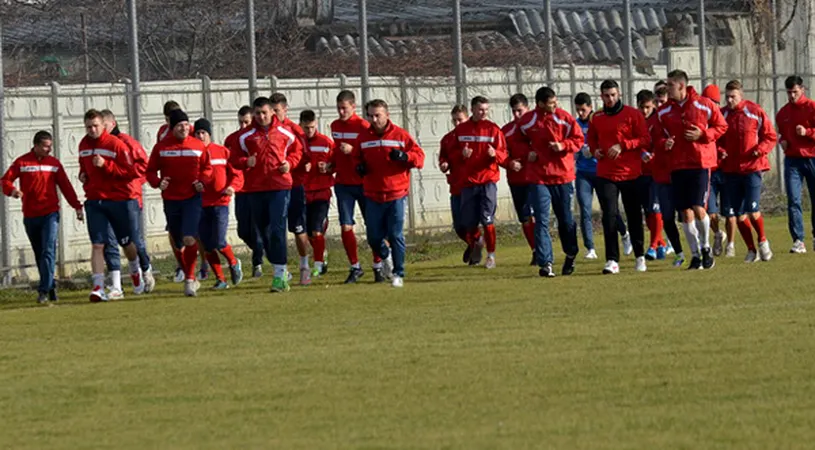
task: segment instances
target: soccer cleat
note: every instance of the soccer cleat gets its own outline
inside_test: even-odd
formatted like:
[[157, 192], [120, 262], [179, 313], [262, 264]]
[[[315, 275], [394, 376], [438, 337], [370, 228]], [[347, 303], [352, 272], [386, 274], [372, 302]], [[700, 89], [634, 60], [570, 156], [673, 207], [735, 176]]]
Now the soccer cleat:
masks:
[[790, 253], [797, 254], [805, 254], [806, 252], [806, 248], [804, 242], [800, 240], [796, 240], [793, 244], [791, 250], [790, 248]]
[[710, 248], [702, 249], [702, 267], [707, 270], [711, 269], [715, 266], [715, 262]]
[[670, 255], [675, 253], [675, 251], [671, 244], [669, 242], [668, 244], [665, 248], [665, 255]]
[[276, 293], [288, 292], [290, 290], [290, 286], [287, 280], [286, 276], [282, 277], [274, 277], [273, 282], [271, 288], [271, 292]]
[[763, 240], [765, 241], [760, 242], [758, 248], [761, 261], [770, 261], [773, 255], [768, 240]]
[[110, 300], [120, 300], [124, 299], [124, 294], [121, 290], [115, 289], [110, 289], [107, 295], [109, 301]]
[[225, 290], [229, 288], [229, 286], [225, 281], [221, 280], [217, 280], [214, 286], [213, 287], [214, 290]]
[[656, 260], [657, 258], [657, 253], [656, 249], [650, 248], [646, 251], [645, 256], [645, 258], [650, 261]]
[[486, 260], [485, 267], [487, 269], [491, 269], [489, 270], [496, 268], [496, 259], [494, 255], [488, 255]]
[[537, 258], [536, 253], [534, 250], [532, 253], [531, 261], [529, 265], [532, 266], [536, 266], [537, 264]]
[[474, 244], [469, 263], [471, 265], [478, 265], [481, 263], [483, 256], [483, 251], [484, 247], [483, 236]]
[[253, 267], [253, 278], [258, 278], [262, 277], [263, 274], [262, 265], [257, 265]]
[[574, 273], [575, 269], [575, 261], [576, 257], [567, 255], [565, 259], [564, 263], [562, 267], [562, 275], [568, 276]]
[[393, 263], [392, 254], [382, 260], [382, 264], [383, 262], [382, 269], [382, 273], [385, 278], [389, 280], [393, 278], [393, 267], [394, 269]]
[[374, 282], [377, 283], [382, 283], [386, 281], [386, 278], [383, 273], [383, 269], [381, 268], [375, 268], [373, 269], [374, 277]]
[[209, 272], [205, 268], [201, 268], [198, 272], [198, 273], [197, 277], [199, 281], [203, 281], [207, 280], [209, 276]]
[[585, 254], [584, 258], [590, 260], [594, 260], [598, 259], [598, 256], [594, 248], [591, 249], [587, 250], [586, 254]]
[[728, 243], [725, 249], [725, 257], [730, 258], [732, 258], [736, 256], [735, 247], [734, 243]]
[[463, 253], [462, 258], [463, 263], [468, 264], [470, 264], [473, 250], [472, 246], [468, 245], [465, 249]]
[[109, 300], [103, 288], [97, 287], [90, 293], [89, 298], [90, 302], [93, 303], [106, 302]]
[[134, 294], [139, 295], [143, 294], [145, 291], [145, 286], [141, 272], [140, 268], [139, 271], [136, 273], [131, 274], [131, 278], [133, 285], [133, 290]]
[[634, 252], [633, 251], [633, 245], [632, 245], [630, 233], [627, 232], [626, 234], [622, 236], [623, 250], [625, 256], [629, 255]]
[[667, 252], [665, 246], [658, 246], [656, 250], [656, 259], [659, 260], [664, 260], [666, 257]]
[[310, 285], [312, 281], [311, 278], [311, 273], [309, 269], [307, 268], [301, 268], [300, 271], [300, 281], [299, 281], [301, 286], [306, 286]]
[[745, 263], [753, 263], [759, 261], [760, 259], [756, 251], [754, 250], [748, 250], [744, 260]]
[[315, 278], [321, 277], [322, 273], [322, 269], [316, 266], [312, 269], [311, 274], [312, 279]]
[[152, 292], [155, 288], [156, 281], [152, 271], [152, 267], [149, 267], [147, 271], [143, 272], [144, 293], [148, 293]]
[[234, 266], [230, 266], [230, 272], [232, 285], [235, 286], [239, 285], [243, 279], [242, 264], [240, 260], [236, 258], [236, 263]]
[[361, 268], [351, 267], [348, 276], [343, 284], [351, 284], [355, 283], [364, 275], [364, 271]]
[[37, 303], [41, 305], [44, 305], [48, 303], [48, 294], [46, 293], [39, 293], [38, 296]]
[[610, 260], [609, 259], [606, 263], [602, 272], [604, 274], [618, 274], [620, 270], [619, 265], [616, 261]]
[[539, 275], [540, 277], [551, 278], [555, 277], [556, 275], [553, 269], [553, 267], [551, 263], [546, 263], [544, 266], [539, 269]]
[[680, 268], [684, 265], [685, 259], [683, 252], [678, 254], [675, 254], [674, 259], [672, 266], [676, 268]]
[[397, 288], [402, 288], [404, 284], [403, 279], [402, 277], [394, 275], [392, 281], [392, 287]]
[[701, 270], [702, 268], [702, 260], [701, 258], [697, 256], [693, 256], [689, 264], [688, 269], [689, 270]]
[[175, 272], [174, 281], [176, 283], [181, 283], [185, 281], [185, 275], [183, 269], [179, 267], [177, 267]]
[[727, 238], [727, 234], [723, 231], [719, 231], [714, 234], [713, 255], [716, 256], [721, 256], [723, 251], [723, 244]]
[[635, 266], [635, 270], [638, 272], [646, 272], [647, 268], [646, 261], [644, 257], [637, 257], [636, 260]]
[[193, 297], [197, 296], [197, 292], [200, 288], [200, 282], [197, 280], [185, 280], [184, 285], [185, 283], [184, 292], [185, 296], [189, 297]]
[[55, 289], [51, 289], [48, 293], [48, 300], [52, 302], [54, 302], [58, 301], [58, 297]]

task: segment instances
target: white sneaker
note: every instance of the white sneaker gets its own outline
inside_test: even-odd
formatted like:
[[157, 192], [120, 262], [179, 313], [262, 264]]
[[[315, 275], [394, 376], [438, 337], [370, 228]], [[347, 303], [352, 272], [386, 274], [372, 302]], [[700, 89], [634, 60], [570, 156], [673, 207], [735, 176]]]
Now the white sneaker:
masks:
[[721, 256], [723, 249], [723, 243], [727, 240], [727, 236], [726, 232], [722, 231], [715, 232], [714, 239], [713, 252], [714, 256]]
[[646, 272], [647, 270], [646, 262], [644, 257], [639, 257], [637, 258], [636, 259], [636, 263], [635, 268], [637, 272]]
[[176, 270], [174, 280], [175, 283], [181, 283], [185, 281], [185, 275], [184, 270], [180, 268], [176, 268]]
[[584, 258], [590, 260], [594, 260], [598, 259], [598, 255], [596, 253], [595, 249], [589, 249], [586, 253]]
[[736, 256], [735, 248], [734, 243], [728, 243], [725, 250], [725, 257], [731, 258]]
[[134, 291], [133, 289], [134, 294], [139, 295], [143, 294], [145, 291], [145, 284], [143, 280], [143, 276], [140, 268], [138, 272], [139, 273], [131, 274], [131, 279], [133, 283]]
[[200, 288], [200, 282], [197, 280], [185, 280], [185, 296], [189, 297], [193, 297], [197, 296], [197, 292]]
[[806, 248], [804, 243], [800, 240], [796, 240], [793, 244], [792, 248], [790, 249], [790, 253], [797, 254], [802, 254], [806, 253]]
[[393, 278], [393, 265], [392, 254], [387, 257], [387, 258], [383, 260], [383, 264], [382, 269], [384, 277], [389, 280]]
[[760, 242], [758, 248], [761, 261], [768, 261], [772, 259], [773, 254], [770, 248], [769, 241], [765, 240]]
[[673, 247], [669, 242], [666, 247], [665, 253], [666, 255], [670, 255], [675, 253], [675, 251]]
[[107, 294], [107, 299], [110, 300], [120, 300], [124, 299], [124, 295], [122, 291], [117, 289], [110, 289], [108, 293]]
[[402, 288], [404, 284], [403, 279], [404, 278], [394, 275], [392, 281], [392, 287], [397, 288]]
[[612, 260], [610, 260], [606, 262], [606, 263], [603, 270], [603, 274], [618, 274], [619, 272], [619, 267], [618, 263]]
[[623, 248], [624, 255], [629, 255], [633, 253], [633, 245], [632, 245], [630, 233], [626, 233], [622, 238]]
[[496, 259], [494, 255], [488, 255], [485, 264], [485, 268], [488, 269], [492, 269], [496, 268]]
[[750, 264], [748, 263], [753, 263], [759, 261], [759, 257], [756, 252], [752, 250], [748, 250], [748, 251], [745, 257], [744, 262]]
[[152, 266], [147, 271], [143, 273], [144, 293], [149, 293], [153, 291], [155, 287], [156, 282], [152, 272]]

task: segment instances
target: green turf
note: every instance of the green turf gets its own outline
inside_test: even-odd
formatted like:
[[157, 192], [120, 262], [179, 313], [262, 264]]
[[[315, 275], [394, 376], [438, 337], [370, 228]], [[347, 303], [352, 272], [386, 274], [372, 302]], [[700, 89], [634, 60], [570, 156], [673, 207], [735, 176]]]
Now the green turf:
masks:
[[744, 266], [742, 244], [737, 260], [719, 259], [715, 270], [693, 273], [671, 269], [666, 262], [651, 263], [648, 274], [633, 273], [633, 260], [625, 259], [619, 277], [600, 276], [602, 262], [579, 263], [575, 276], [543, 280], [528, 266], [529, 250], [520, 245], [501, 247], [496, 271], [460, 266], [459, 254], [411, 265], [403, 291], [369, 284], [341, 286], [345, 271], [335, 265], [326, 281], [282, 295], [267, 294], [267, 283], [250, 282], [223, 295], [207, 294], [193, 300], [179, 297], [181, 286], [163, 282], [157, 295], [101, 305], [86, 304], [85, 293], [68, 294], [55, 308], [34, 307], [29, 297], [6, 302], [0, 315], [0, 448], [166, 448], [170, 449], [233, 448], [507, 448], [644, 448], [811, 448], [815, 439], [815, 327], [815, 255], [787, 255], [788, 241], [783, 220], [775, 219], [769, 226], [777, 257], [771, 262]]

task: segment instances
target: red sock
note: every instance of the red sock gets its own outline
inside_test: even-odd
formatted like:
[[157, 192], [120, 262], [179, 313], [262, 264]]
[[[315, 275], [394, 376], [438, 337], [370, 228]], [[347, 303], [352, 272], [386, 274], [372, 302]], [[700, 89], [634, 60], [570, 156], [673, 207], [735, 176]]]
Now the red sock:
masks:
[[494, 253], [496, 248], [496, 239], [497, 241], [495, 226], [492, 224], [485, 226], [485, 237], [487, 252], [490, 253]]
[[213, 251], [211, 252], [206, 252], [206, 258], [216, 277], [217, 281], [225, 281], [224, 275], [221, 264], [220, 259], [218, 252]]
[[186, 280], [195, 280], [196, 265], [198, 257], [198, 248], [197, 243], [189, 246], [185, 246], [183, 250], [183, 266], [186, 276]]
[[173, 251], [178, 267], [184, 268], [185, 267], [183, 255], [181, 250], [179, 249], [175, 249], [174, 247]]
[[663, 226], [662, 215], [658, 213], [653, 214], [649, 214], [647, 217], [647, 221], [650, 233], [650, 248], [655, 249], [659, 246], [662, 239], [662, 232]]
[[522, 228], [523, 228], [523, 232], [527, 242], [531, 249], [535, 250], [535, 225], [534, 221], [530, 220], [523, 223]]
[[754, 251], [756, 250], [752, 232], [752, 228], [749, 220], [745, 220], [743, 221], [738, 221], [737, 224], [740, 233], [748, 249], [749, 250]]
[[465, 242], [467, 242], [468, 246], [472, 247], [477, 241], [478, 239], [477, 235], [478, 233], [477, 229], [475, 230], [469, 230], [465, 232]]
[[760, 216], [756, 219], [750, 218], [750, 221], [757, 232], [758, 238], [759, 243], [763, 242], [767, 240], [765, 233], [763, 216]]
[[382, 262], [382, 258], [375, 252], [377, 251], [372, 251], [373, 258], [373, 263], [375, 264], [380, 263]]
[[321, 233], [310, 238], [311, 243], [313, 250], [313, 260], [316, 262], [324, 262], [324, 256], [326, 243], [325, 242], [325, 238]]
[[237, 262], [231, 246], [228, 244], [223, 248], [218, 251], [226, 258], [226, 259], [230, 267], [236, 266]]
[[343, 230], [341, 234], [342, 241], [350, 264], [354, 265], [358, 264], [358, 258], [357, 241], [353, 230]]

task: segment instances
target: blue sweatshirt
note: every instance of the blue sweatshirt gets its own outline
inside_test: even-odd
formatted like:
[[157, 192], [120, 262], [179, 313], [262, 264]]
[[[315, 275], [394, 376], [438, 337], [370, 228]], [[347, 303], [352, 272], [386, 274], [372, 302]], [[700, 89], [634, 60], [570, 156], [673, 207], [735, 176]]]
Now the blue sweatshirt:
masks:
[[[597, 160], [593, 157], [587, 158], [582, 155], [582, 152], [579, 151], [575, 153], [576, 171], [583, 173], [596, 174]], [[583, 132], [584, 138], [584, 146], [587, 145], [589, 124], [589, 120], [583, 120], [578, 117], [575, 117]]]

